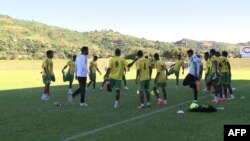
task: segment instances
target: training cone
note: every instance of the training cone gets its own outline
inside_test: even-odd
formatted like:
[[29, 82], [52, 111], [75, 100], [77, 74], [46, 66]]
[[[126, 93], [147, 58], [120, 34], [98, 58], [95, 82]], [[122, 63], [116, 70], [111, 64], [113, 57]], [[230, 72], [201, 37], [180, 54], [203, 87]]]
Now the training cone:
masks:
[[186, 113], [182, 110], [179, 110], [178, 109], [177, 114], [183, 114]]

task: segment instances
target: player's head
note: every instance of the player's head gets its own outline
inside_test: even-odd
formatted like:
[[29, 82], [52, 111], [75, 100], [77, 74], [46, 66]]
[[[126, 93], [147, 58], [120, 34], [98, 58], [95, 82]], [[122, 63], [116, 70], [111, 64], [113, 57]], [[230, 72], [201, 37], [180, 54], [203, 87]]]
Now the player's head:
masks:
[[118, 56], [122, 55], [121, 54], [121, 51], [118, 47], [115, 51], [115, 55]]
[[47, 57], [49, 58], [53, 58], [54, 54], [55, 53], [51, 50], [48, 50], [46, 53]]
[[210, 54], [211, 56], [215, 55], [216, 51], [215, 49], [210, 49]]
[[222, 51], [222, 56], [227, 57], [228, 56], [228, 52], [226, 51]]
[[75, 55], [73, 55], [72, 60], [75, 61], [77, 56]]
[[154, 54], [154, 59], [157, 60], [159, 60], [159, 54], [157, 53]]
[[215, 54], [216, 56], [217, 57], [221, 56], [220, 52], [218, 51], [217, 50]]
[[89, 54], [89, 51], [87, 46], [83, 46], [81, 49], [82, 54], [87, 55]]
[[205, 52], [204, 55], [204, 59], [207, 61], [209, 58], [209, 52]]
[[143, 53], [140, 49], [137, 53], [137, 57], [139, 58], [143, 57]]
[[178, 54], [178, 59], [180, 60], [182, 56], [180, 55], [182, 54]]
[[98, 58], [95, 54], [93, 57], [94, 62], [95, 61], [99, 60], [98, 59]]
[[146, 55], [145, 58], [148, 59], [149, 59], [148, 55]]
[[187, 51], [188, 57], [191, 57], [193, 55], [193, 51], [194, 50], [190, 49]]

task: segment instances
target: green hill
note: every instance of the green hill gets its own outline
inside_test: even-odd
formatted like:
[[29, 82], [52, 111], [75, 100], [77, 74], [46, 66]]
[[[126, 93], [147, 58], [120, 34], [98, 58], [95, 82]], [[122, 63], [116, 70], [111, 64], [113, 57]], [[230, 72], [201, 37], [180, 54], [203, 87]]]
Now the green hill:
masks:
[[114, 48], [121, 48], [123, 52], [126, 56], [128, 58], [133, 56], [136, 50], [140, 49], [144, 50], [146, 54], [151, 55], [155, 52], [159, 52], [163, 56], [168, 59], [175, 58], [177, 54], [181, 53], [185, 53], [187, 49], [191, 48], [195, 49], [197, 53], [201, 54], [211, 48], [215, 48], [219, 50], [229, 50], [231, 57], [239, 57], [239, 50], [238, 48], [239, 44], [234, 44], [220, 43], [212, 41], [199, 41], [184, 39], [174, 43], [161, 42], [157, 41], [148, 40], [143, 38], [138, 38], [131, 36], [121, 34], [117, 32], [111, 30], [107, 30], [88, 32], [83, 32], [83, 33], [53, 26], [48, 26], [48, 25], [33, 21], [20, 20], [14, 19], [8, 16], [0, 15], [0, 59], [4, 60], [7, 59], [40, 59], [44, 57], [46, 50], [51, 49], [56, 51], [55, 58], [66, 58], [73, 54], [79, 53], [79, 48], [84, 45], [89, 46], [91, 50], [90, 51], [90, 55], [96, 54], [101, 57], [105, 57], [113, 54]]

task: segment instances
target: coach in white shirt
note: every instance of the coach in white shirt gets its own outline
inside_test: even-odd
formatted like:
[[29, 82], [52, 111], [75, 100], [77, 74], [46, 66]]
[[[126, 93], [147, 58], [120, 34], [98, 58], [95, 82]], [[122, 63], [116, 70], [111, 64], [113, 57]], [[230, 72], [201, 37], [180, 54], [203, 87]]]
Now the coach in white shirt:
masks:
[[187, 51], [188, 57], [189, 57], [189, 61], [188, 65], [189, 67], [189, 72], [185, 78], [183, 82], [183, 85], [186, 86], [188, 85], [193, 89], [194, 93], [194, 102], [197, 102], [198, 96], [198, 92], [196, 82], [199, 78], [200, 72], [200, 67], [201, 61], [199, 57], [197, 57], [197, 55], [193, 53], [193, 49], [192, 51], [191, 49]]
[[80, 104], [80, 106], [87, 106], [87, 103], [85, 103], [85, 91], [87, 78], [89, 71], [88, 73], [88, 69], [87, 64], [88, 64], [87, 60], [87, 56], [89, 52], [88, 51], [88, 47], [85, 46], [81, 48], [81, 54], [77, 56], [75, 63], [75, 69], [76, 77], [78, 80], [79, 84], [79, 88], [73, 93], [71, 99], [70, 97], [69, 101], [72, 101], [74, 97], [80, 93], [81, 93]]

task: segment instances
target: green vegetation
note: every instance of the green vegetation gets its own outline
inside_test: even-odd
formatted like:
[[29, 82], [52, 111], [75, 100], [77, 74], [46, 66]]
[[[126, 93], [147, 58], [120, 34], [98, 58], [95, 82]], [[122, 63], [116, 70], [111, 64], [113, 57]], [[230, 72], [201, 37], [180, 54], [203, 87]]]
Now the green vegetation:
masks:
[[[56, 51], [55, 58], [59, 58], [64, 59], [73, 54], [78, 53], [81, 46], [85, 45], [90, 47], [90, 55], [95, 54], [101, 57], [106, 57], [113, 54], [114, 48], [121, 48], [124, 53], [126, 53], [126, 58], [132, 58], [136, 50], [140, 49], [144, 50], [145, 54], [151, 55], [156, 52], [159, 52], [161, 56], [167, 59], [171, 59], [176, 58], [177, 54], [181, 53], [185, 53], [187, 49], [191, 48], [195, 49], [197, 53], [201, 54], [211, 48], [215, 48], [218, 50], [228, 50], [231, 57], [239, 57], [239, 53], [238, 44], [233, 44], [221, 43], [210, 41], [197, 41], [186, 39], [184, 39], [174, 43], [170, 43], [157, 41], [153, 41], [142, 38], [138, 38], [126, 35], [123, 35], [117, 32], [111, 30], [107, 30], [88, 32], [83, 32], [83, 33], [66, 29], [53, 26], [49, 26], [44, 24], [33, 21], [20, 20], [14, 19], [8, 16], [0, 15], [0, 31], [1, 35], [0, 40], [0, 60], [27, 59], [42, 59], [45, 55], [45, 50], [51, 49]], [[248, 45], [249, 43], [241, 43], [241, 45]]]

